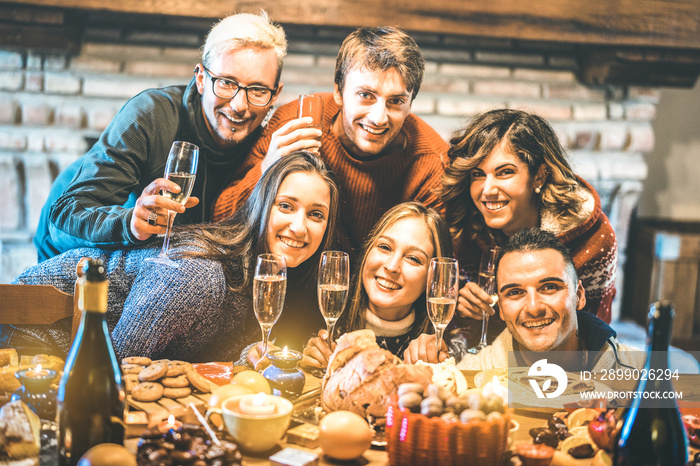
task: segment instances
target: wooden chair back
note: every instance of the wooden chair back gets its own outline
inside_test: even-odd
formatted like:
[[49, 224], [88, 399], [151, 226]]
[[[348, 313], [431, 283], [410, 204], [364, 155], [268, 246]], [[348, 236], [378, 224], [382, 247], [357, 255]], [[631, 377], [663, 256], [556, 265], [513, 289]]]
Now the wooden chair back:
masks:
[[[68, 317], [72, 318], [71, 342], [75, 336], [82, 317], [82, 313], [78, 306], [78, 287], [76, 282], [73, 295], [61, 291], [50, 285], [0, 284], [0, 324], [33, 325], [50, 325], [60, 320]], [[82, 276], [85, 259], [81, 259], [77, 267], [77, 273], [78, 277]]]

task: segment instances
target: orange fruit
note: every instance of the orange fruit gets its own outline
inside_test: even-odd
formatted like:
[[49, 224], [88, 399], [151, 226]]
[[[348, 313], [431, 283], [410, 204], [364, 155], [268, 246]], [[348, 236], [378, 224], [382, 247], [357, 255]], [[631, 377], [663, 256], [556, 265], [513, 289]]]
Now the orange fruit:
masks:
[[272, 394], [270, 386], [267, 380], [263, 375], [253, 370], [246, 370], [236, 374], [230, 382], [242, 385], [249, 388], [254, 393], [258, 393], [262, 392], [268, 394]]

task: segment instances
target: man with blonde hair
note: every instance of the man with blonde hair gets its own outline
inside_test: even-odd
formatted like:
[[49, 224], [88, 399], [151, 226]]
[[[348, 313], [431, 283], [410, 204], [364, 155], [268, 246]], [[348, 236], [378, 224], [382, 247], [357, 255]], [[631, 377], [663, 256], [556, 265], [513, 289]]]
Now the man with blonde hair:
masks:
[[[280, 77], [287, 46], [285, 35], [281, 27], [272, 23], [264, 11], [259, 14], [235, 14], [220, 20], [209, 32], [202, 48], [202, 61], [195, 66], [193, 77], [188, 86], [173, 86], [143, 91], [124, 105], [92, 148], [57, 179], [46, 203], [34, 241], [41, 261], [69, 249], [82, 246], [116, 248], [139, 244], [155, 235], [165, 233], [167, 210], [177, 212], [177, 223], [209, 222], [213, 202], [228, 181], [228, 175], [238, 168], [260, 135], [260, 126], [283, 87]], [[192, 195], [184, 206], [161, 195], [161, 191], [179, 192], [180, 187], [162, 177], [171, 144], [178, 139], [199, 145], [199, 163]]]
[[427, 123], [411, 113], [411, 107], [422, 82], [424, 71], [424, 59], [415, 41], [403, 31], [392, 27], [362, 27], [351, 33], [342, 44], [336, 61], [334, 93], [323, 94], [322, 130], [310, 127], [311, 117], [298, 118], [298, 101], [280, 107], [273, 116], [247, 159], [217, 201], [214, 210], [214, 220], [227, 217], [247, 198], [259, 176], [276, 160], [296, 150], [316, 150], [336, 175], [343, 196], [342, 211], [343, 230], [348, 240], [348, 247], [357, 249], [376, 221], [390, 208], [403, 202], [418, 201], [429, 207], [440, 208], [438, 192], [448, 145]]

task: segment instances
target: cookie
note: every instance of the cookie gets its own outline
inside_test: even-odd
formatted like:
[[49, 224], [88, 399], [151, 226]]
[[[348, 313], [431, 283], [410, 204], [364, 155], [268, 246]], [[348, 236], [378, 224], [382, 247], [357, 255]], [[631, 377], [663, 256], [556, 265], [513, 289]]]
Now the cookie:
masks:
[[163, 396], [173, 399], [182, 398], [186, 397], [190, 395], [192, 390], [188, 387], [178, 388], [174, 388], [166, 387], [163, 391]]
[[140, 357], [134, 356], [132, 357], [127, 357], [122, 359], [122, 364], [137, 364], [143, 366], [147, 366], [151, 364], [151, 359], [146, 357]]
[[139, 380], [142, 382], [155, 381], [165, 376], [167, 372], [168, 366], [163, 363], [153, 363], [142, 370], [139, 374]]
[[121, 369], [122, 367], [122, 372], [124, 375], [131, 374], [138, 374], [146, 367], [141, 365], [136, 364], [132, 364], [126, 363], [128, 364], [122, 364]]
[[193, 369], [186, 372], [187, 378], [194, 388], [203, 393], [210, 393], [210, 383], [206, 378], [199, 374]]
[[159, 399], [163, 396], [164, 391], [164, 387], [160, 383], [150, 382], [142, 382], [133, 387], [131, 394], [134, 400], [144, 402], [150, 402], [155, 401]]
[[125, 389], [127, 393], [131, 393], [133, 389], [136, 385], [140, 383], [139, 379], [137, 374], [125, 374], [123, 378], [123, 380], [125, 385]]
[[191, 364], [187, 362], [183, 361], [168, 361], [168, 369], [166, 375], [168, 377], [174, 377], [179, 376], [184, 374], [191, 369]]
[[157, 360], [152, 360], [152, 364], [159, 363], [164, 363], [166, 364], [170, 362], [170, 360], [168, 359], [159, 359]]
[[187, 387], [191, 384], [185, 374], [174, 377], [167, 377], [163, 378], [160, 382], [164, 387], [175, 388], [182, 388]]

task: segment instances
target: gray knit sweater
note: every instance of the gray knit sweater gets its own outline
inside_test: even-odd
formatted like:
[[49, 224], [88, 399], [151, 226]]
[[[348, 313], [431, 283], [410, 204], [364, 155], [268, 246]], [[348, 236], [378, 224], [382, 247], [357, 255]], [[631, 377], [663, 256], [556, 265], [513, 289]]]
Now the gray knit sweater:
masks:
[[[68, 293], [73, 294], [76, 277], [76, 265], [82, 257], [99, 258], [105, 261], [109, 280], [108, 307], [106, 319], [115, 349], [120, 357], [139, 356], [187, 360], [192, 362], [236, 360], [242, 348], [259, 337], [259, 328], [245, 329], [246, 313], [252, 313], [251, 291], [236, 293], [227, 288], [222, 265], [217, 261], [191, 257], [178, 259], [180, 268], [173, 268], [147, 263], [144, 259], [159, 254], [159, 249], [153, 241], [149, 247], [110, 251], [92, 248], [74, 249], [32, 267], [17, 277], [13, 283], [30, 284], [48, 284]], [[68, 350], [70, 335], [55, 328], [50, 331], [23, 328], [43, 338], [50, 338], [62, 349]], [[181, 246], [174, 239], [173, 250], [194, 250], [194, 246]]]

